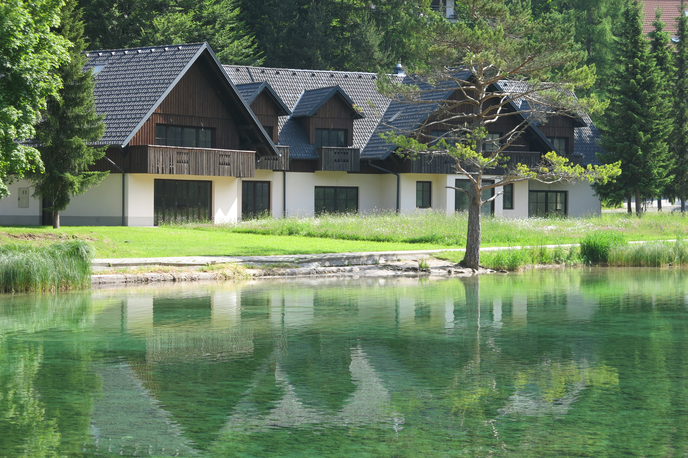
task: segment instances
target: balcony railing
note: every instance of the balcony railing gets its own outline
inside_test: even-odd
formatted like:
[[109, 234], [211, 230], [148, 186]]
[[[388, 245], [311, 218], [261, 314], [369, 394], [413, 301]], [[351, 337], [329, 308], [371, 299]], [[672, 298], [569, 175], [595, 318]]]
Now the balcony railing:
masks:
[[[126, 148], [124, 154], [108, 154], [109, 158], [119, 167], [127, 173], [143, 173], [171, 175], [226, 176], [231, 177], [255, 177], [255, 151], [249, 151], [152, 145], [138, 145]], [[102, 159], [94, 165], [93, 170], [109, 170], [115, 173], [120, 172], [106, 160]]]
[[256, 159], [256, 169], [280, 171], [289, 169], [289, 146], [277, 145], [277, 148], [280, 153], [280, 156], [261, 157], [258, 159]]
[[356, 148], [336, 147], [322, 147], [316, 149], [318, 156], [318, 170], [327, 171], [335, 171], [356, 172], [360, 172], [360, 149]]

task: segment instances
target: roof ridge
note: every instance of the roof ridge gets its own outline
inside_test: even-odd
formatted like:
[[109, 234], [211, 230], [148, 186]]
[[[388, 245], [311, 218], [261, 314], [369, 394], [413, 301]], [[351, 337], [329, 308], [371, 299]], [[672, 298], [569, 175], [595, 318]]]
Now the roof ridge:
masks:
[[157, 50], [166, 51], [171, 49], [169, 48], [175, 48], [178, 50], [185, 48], [190, 48], [194, 47], [201, 46], [206, 43], [202, 42], [195, 43], [191, 43], [171, 44], [166, 45], [146, 46], [126, 48], [110, 49], [88, 50], [83, 53], [88, 57], [91, 57], [96, 54], [101, 53], [115, 53], [129, 51], [137, 51], [139, 50], [144, 51]]
[[337, 74], [349, 74], [374, 75], [378, 75], [378, 73], [370, 72], [350, 71], [332, 70], [296, 69], [292, 68], [272, 67], [249, 66], [243, 65], [233, 65], [223, 65], [223, 67], [236, 68], [256, 69], [265, 70], [283, 71], [292, 72], [304, 72], [330, 74], [336, 73]]

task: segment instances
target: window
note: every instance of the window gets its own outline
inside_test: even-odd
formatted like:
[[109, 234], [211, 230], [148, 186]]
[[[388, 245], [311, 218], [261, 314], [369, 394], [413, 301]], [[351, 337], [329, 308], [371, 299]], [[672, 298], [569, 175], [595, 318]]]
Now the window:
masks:
[[417, 181], [416, 186], [416, 207], [421, 208], [431, 208], [431, 182], [427, 181]]
[[498, 150], [500, 146], [498, 140], [503, 136], [499, 133], [487, 133], [483, 145], [483, 152], [494, 152]]
[[161, 145], [191, 147], [211, 148], [214, 147], [214, 129], [197, 127], [186, 127], [157, 124], [155, 131], [155, 145]]
[[325, 147], [348, 147], [347, 136], [347, 129], [315, 129], [315, 144], [316, 148]]
[[358, 211], [358, 187], [327, 187], [315, 186], [315, 214], [318, 215], [324, 213], [352, 213]]
[[557, 153], [562, 154], [567, 154], [567, 142], [568, 138], [564, 137], [562, 138], [556, 137], [548, 137], [548, 139], [552, 144], [554, 147]]
[[[462, 191], [455, 190], [455, 211], [462, 211], [467, 212], [469, 204], [468, 198], [468, 194]], [[491, 216], [494, 212], [494, 200], [488, 204], [482, 205], [481, 210], [482, 216]], [[467, 190], [469, 189], [470, 181], [458, 179], [455, 182], [455, 187]], [[494, 195], [494, 188], [492, 188], [483, 190], [481, 196], [483, 200], [488, 199]], [[485, 184], [493, 183], [491, 181], [483, 180], [484, 185]]]
[[534, 217], [563, 216], [567, 214], [567, 191], [529, 191], [529, 216]]
[[269, 215], [270, 211], [270, 182], [266, 181], [242, 181], [242, 219], [249, 219], [264, 215]]
[[507, 184], [503, 186], [503, 209], [508, 210], [514, 210], [513, 195], [513, 189], [514, 185], [513, 184]]
[[431, 130], [432, 144], [436, 144], [440, 139], [444, 139], [449, 146], [454, 146], [459, 143], [456, 132], [451, 132], [447, 130]]
[[156, 180], [154, 182], [154, 224], [174, 222], [181, 223], [199, 221], [212, 221], [211, 204], [211, 181], [171, 180]]

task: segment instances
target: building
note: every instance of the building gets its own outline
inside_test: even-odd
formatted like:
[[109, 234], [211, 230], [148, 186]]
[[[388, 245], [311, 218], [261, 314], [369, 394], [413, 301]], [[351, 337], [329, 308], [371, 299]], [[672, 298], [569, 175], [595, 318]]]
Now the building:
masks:
[[[322, 212], [439, 211], [450, 213], [467, 209], [465, 194], [450, 188], [464, 186], [465, 177], [455, 172], [451, 157], [422, 156], [416, 160], [401, 159], [379, 134], [391, 129], [403, 131], [421, 126], [438, 109], [440, 101], [457, 97], [458, 87], [439, 87], [434, 99], [418, 106], [391, 100], [377, 92], [376, 73], [321, 71], [220, 65], [208, 44], [183, 45], [88, 52], [88, 68], [92, 68], [96, 79], [96, 101], [98, 112], [105, 115], [106, 131], [100, 144], [107, 147], [106, 157], [95, 164], [95, 169], [111, 172], [100, 185], [75, 198], [61, 216], [62, 224], [152, 226], [163, 222], [212, 221], [222, 224], [267, 213], [277, 217], [312, 216]], [[485, 213], [510, 217], [599, 214], [600, 203], [587, 183], [546, 185], [535, 182], [522, 182], [496, 189], [498, 197], [483, 209]], [[596, 162], [598, 132], [589, 118], [558, 117], [551, 118], [546, 125], [533, 123], [508, 152], [513, 161], [536, 163], [545, 152], [554, 150], [583, 165]], [[49, 224], [41, 202], [31, 197], [30, 183], [21, 180], [10, 187], [11, 197], [0, 200], [0, 224], [30, 225]], [[501, 120], [492, 127], [491, 136], [510, 128], [510, 120]], [[410, 81], [401, 70], [393, 78]]]

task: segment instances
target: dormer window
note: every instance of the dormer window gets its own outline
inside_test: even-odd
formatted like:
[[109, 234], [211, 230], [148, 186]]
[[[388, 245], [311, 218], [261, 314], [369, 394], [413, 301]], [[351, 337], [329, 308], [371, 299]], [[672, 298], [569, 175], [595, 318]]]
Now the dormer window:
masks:
[[315, 128], [315, 144], [316, 148], [327, 147], [348, 147], [347, 136], [347, 129], [321, 129]]
[[567, 137], [561, 138], [548, 137], [548, 139], [552, 144], [554, 147], [557, 153], [562, 154], [566, 154], [567, 152], [567, 140], [569, 139], [565, 138]]

